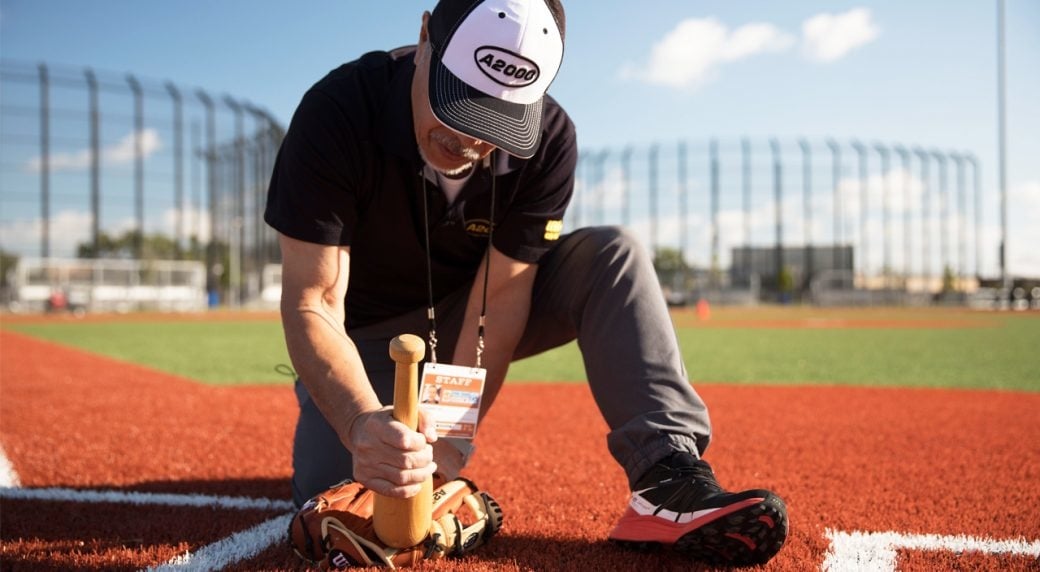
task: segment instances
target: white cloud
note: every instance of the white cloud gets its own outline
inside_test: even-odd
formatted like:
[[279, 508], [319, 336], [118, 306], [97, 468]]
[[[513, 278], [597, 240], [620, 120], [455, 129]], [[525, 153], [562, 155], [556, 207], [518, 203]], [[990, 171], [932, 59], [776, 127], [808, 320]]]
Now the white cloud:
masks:
[[[208, 242], [210, 238], [210, 221], [208, 208], [185, 208], [182, 214], [183, 218], [181, 222], [185, 240], [189, 240], [191, 235], [195, 234], [199, 242], [204, 243]], [[178, 217], [178, 210], [172, 208], [163, 211], [157, 220], [152, 221], [155, 226], [147, 228], [149, 233], [160, 233], [170, 237], [175, 237]]]
[[696, 89], [715, 78], [721, 65], [764, 53], [781, 52], [791, 47], [795, 42], [795, 38], [769, 23], [751, 23], [732, 30], [714, 18], [683, 20], [654, 45], [648, 62], [637, 66], [629, 64], [621, 72], [623, 78], [640, 80], [653, 84], [686, 89]]
[[[101, 161], [103, 165], [118, 165], [130, 163], [134, 160], [135, 146], [135, 133], [129, 133], [114, 144], [101, 150]], [[85, 149], [69, 153], [52, 153], [49, 158], [49, 166], [52, 171], [58, 171], [81, 170], [89, 167], [92, 159], [92, 153], [90, 149]], [[143, 156], [147, 158], [162, 148], [162, 142], [156, 129], [148, 128], [140, 131]], [[39, 172], [42, 167], [42, 157], [35, 157], [26, 162], [26, 168], [32, 172]]]
[[[49, 226], [51, 257], [75, 257], [77, 245], [91, 241], [92, 223], [90, 212], [66, 210], [52, 215]], [[39, 256], [41, 252], [41, 240], [43, 225], [40, 218], [10, 220], [0, 223], [0, 249], [23, 256]], [[198, 240], [203, 243], [208, 242], [210, 225], [208, 209], [186, 209], [183, 215], [186, 235], [198, 230]], [[170, 209], [147, 216], [145, 222], [145, 233], [150, 234], [163, 234], [172, 238], [175, 233], [176, 209]], [[103, 231], [111, 236], [118, 236], [137, 227], [136, 220], [130, 216], [106, 222]]]
[[[52, 215], [49, 226], [50, 236], [50, 255], [60, 257], [74, 257], [76, 245], [87, 240], [91, 231], [91, 218], [88, 212], [62, 211]], [[4, 251], [21, 255], [34, 256], [41, 256], [41, 241], [43, 225], [40, 218], [8, 221], [0, 224], [0, 242]]]
[[832, 62], [842, 58], [850, 52], [875, 40], [880, 35], [880, 28], [873, 22], [871, 11], [865, 8], [856, 8], [841, 14], [821, 13], [804, 21], [802, 25], [802, 44], [803, 52], [809, 59], [820, 62]]

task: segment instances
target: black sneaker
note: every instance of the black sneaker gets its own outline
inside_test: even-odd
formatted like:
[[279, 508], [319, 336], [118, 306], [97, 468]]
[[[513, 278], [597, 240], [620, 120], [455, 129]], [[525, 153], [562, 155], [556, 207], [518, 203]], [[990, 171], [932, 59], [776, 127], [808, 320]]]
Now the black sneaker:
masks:
[[756, 489], [737, 493], [726, 492], [718, 483], [709, 464], [687, 453], [675, 453], [654, 466], [637, 482], [627, 509], [609, 536], [610, 540], [625, 547], [646, 550], [665, 545], [691, 558], [716, 566], [747, 566], [766, 563], [782, 548], [788, 534], [788, 522], [785, 504], [778, 496], [767, 490]]

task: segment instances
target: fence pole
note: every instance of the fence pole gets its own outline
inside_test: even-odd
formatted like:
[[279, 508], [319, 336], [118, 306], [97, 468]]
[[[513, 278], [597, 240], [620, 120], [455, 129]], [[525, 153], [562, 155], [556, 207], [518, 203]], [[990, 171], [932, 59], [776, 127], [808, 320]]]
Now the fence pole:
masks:
[[50, 255], [50, 120], [49, 74], [46, 65], [42, 63], [38, 65], [39, 81], [40, 105], [40, 166], [41, 220], [41, 258], [48, 259]]
[[882, 273], [885, 289], [889, 288], [892, 268], [891, 257], [890, 201], [890, 150], [885, 146], [879, 143], [875, 143], [874, 147], [879, 156], [881, 164], [882, 221], [883, 257], [883, 266]]
[[948, 238], [948, 200], [947, 156], [938, 150], [933, 150], [932, 155], [937, 162], [937, 166], [939, 178], [940, 222], [940, 260], [941, 276], [944, 280], [949, 267]]
[[93, 258], [98, 258], [100, 254], [101, 243], [100, 238], [100, 224], [101, 218], [100, 205], [101, 201], [100, 178], [100, 120], [98, 84], [94, 71], [88, 68], [84, 71], [88, 87], [90, 130], [90, 176], [91, 214], [93, 252]]
[[202, 205], [201, 202], [201, 170], [199, 167], [199, 161], [202, 156], [201, 137], [201, 130], [198, 120], [193, 120], [191, 126], [192, 147], [191, 178], [192, 179], [191, 186], [190, 210], [192, 218], [190, 236], [194, 237], [195, 241], [201, 246], [201, 221], [200, 223]]
[[180, 92], [172, 82], [167, 82], [165, 86], [173, 103], [173, 120], [174, 142], [173, 156], [174, 160], [174, 194], [175, 216], [175, 235], [176, 255], [178, 259], [183, 258], [184, 222], [183, 165], [183, 131], [182, 98]]
[[914, 154], [919, 158], [920, 168], [920, 176], [922, 183], [922, 195], [921, 204], [922, 208], [921, 219], [921, 235], [922, 239], [921, 246], [922, 250], [921, 265], [922, 276], [925, 282], [925, 291], [931, 291], [931, 272], [933, 265], [930, 240], [932, 225], [930, 206], [930, 178], [929, 167], [930, 155], [921, 148], [914, 148]]
[[267, 250], [263, 235], [263, 209], [265, 193], [266, 154], [267, 150], [266, 139], [266, 120], [262, 112], [251, 104], [246, 103], [244, 107], [253, 119], [256, 131], [253, 140], [253, 174], [254, 182], [251, 193], [255, 206], [252, 219], [253, 231], [253, 266], [258, 273], [258, 285], [261, 292], [264, 287], [262, 270], [266, 261]]
[[783, 196], [782, 185], [782, 169], [779, 143], [777, 139], [771, 139], [770, 142], [773, 158], [773, 172], [775, 203], [774, 209], [775, 213], [775, 251], [776, 273], [776, 283], [778, 291], [782, 288], [780, 278], [784, 268], [783, 242], [782, 213]]
[[718, 288], [718, 278], [720, 258], [720, 223], [719, 219], [720, 187], [719, 151], [718, 140], [714, 138], [710, 142], [710, 174], [711, 200], [710, 204], [711, 218], [711, 262], [709, 272], [709, 282], [712, 289]]
[[858, 155], [860, 198], [860, 221], [859, 238], [861, 253], [860, 269], [862, 277], [862, 284], [866, 287], [867, 283], [869, 264], [869, 241], [867, 233], [869, 207], [868, 194], [868, 178], [867, 147], [858, 141], [854, 141], [851, 145]]
[[911, 270], [911, 254], [912, 250], [911, 237], [911, 210], [910, 205], [911, 201], [910, 184], [910, 163], [911, 159], [909, 151], [904, 147], [899, 144], [893, 147], [896, 154], [900, 157], [902, 170], [901, 183], [903, 194], [903, 212], [904, 216], [903, 225], [903, 240], [904, 244], [903, 267], [903, 280], [902, 289], [907, 291], [907, 281], [909, 278]]
[[957, 196], [957, 213], [956, 217], [957, 237], [957, 276], [959, 284], [964, 285], [964, 280], [966, 276], [966, 243], [964, 239], [965, 226], [966, 194], [965, 162], [963, 156], [959, 153], [954, 152], [949, 155], [955, 166], [956, 174]]
[[206, 110], [206, 140], [205, 155], [207, 167], [207, 190], [209, 217], [208, 223], [209, 229], [209, 238], [206, 251], [207, 279], [207, 291], [211, 296], [220, 290], [220, 275], [223, 271], [220, 266], [216, 230], [217, 209], [216, 184], [216, 136], [215, 107], [212, 98], [205, 92], [197, 89], [196, 96]]
[[134, 97], [134, 180], [135, 216], [138, 233], [134, 238], [134, 256], [139, 260], [143, 260], [143, 240], [145, 231], [144, 218], [144, 184], [143, 161], [143, 94], [141, 86], [137, 79], [132, 75], [127, 75], [126, 80], [129, 85]]
[[835, 139], [827, 139], [827, 145], [831, 151], [833, 211], [832, 217], [834, 249], [832, 251], [832, 266], [836, 269], [844, 269], [844, 251], [842, 245], [842, 220], [843, 216], [840, 189], [842, 173], [841, 147]]
[[631, 220], [631, 191], [630, 187], [631, 183], [631, 156], [633, 152], [633, 148], [630, 145], [623, 150], [620, 158], [621, 168], [621, 196], [622, 222], [623, 226], [628, 227]]
[[803, 200], [804, 218], [803, 223], [805, 272], [801, 289], [806, 292], [809, 288], [814, 271], [812, 240], [812, 183], [811, 150], [809, 142], [805, 138], [798, 140], [802, 152], [803, 174]]
[[966, 160], [971, 164], [973, 172], [974, 202], [973, 210], [974, 218], [974, 265], [976, 278], [981, 282], [982, 273], [981, 264], [981, 246], [980, 233], [982, 224], [981, 209], [981, 182], [979, 166], [979, 162], [974, 154], [969, 153]]
[[1006, 108], [1005, 8], [1005, 0], [997, 0], [997, 41], [998, 95], [997, 99], [998, 115], [998, 180], [1000, 196], [1000, 224], [1001, 230], [999, 252], [999, 261], [1001, 282], [1006, 295], [1010, 294], [1012, 282], [1007, 266], [1008, 256], [1008, 211], [1007, 168], [1006, 151], [1007, 147]]
[[742, 158], [742, 195], [744, 242], [750, 257], [750, 251], [752, 239], [751, 232], [751, 196], [752, 192], [751, 143], [749, 139], [745, 137], [741, 140]]
[[685, 141], [679, 141], [677, 149], [677, 167], [679, 214], [679, 224], [678, 233], [680, 266], [682, 281], [681, 286], [683, 295], [686, 291], [688, 277], [687, 272], [686, 256], [688, 217], [688, 210], [687, 163], [687, 149]]
[[235, 211], [231, 230], [237, 242], [235, 252], [234, 264], [230, 270], [230, 290], [232, 306], [237, 307], [241, 305], [244, 284], [242, 278], [242, 263], [245, 258], [244, 251], [245, 245], [244, 210], [245, 206], [244, 161], [244, 137], [243, 106], [229, 96], [225, 96], [223, 100], [226, 106], [233, 112], [235, 119], [235, 131], [234, 152], [235, 170], [232, 178], [233, 182]]

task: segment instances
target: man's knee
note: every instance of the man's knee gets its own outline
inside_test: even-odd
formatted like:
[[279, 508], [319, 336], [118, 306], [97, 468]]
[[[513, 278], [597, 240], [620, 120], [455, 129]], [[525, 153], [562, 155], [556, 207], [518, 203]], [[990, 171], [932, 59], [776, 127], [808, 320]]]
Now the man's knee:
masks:
[[573, 232], [572, 237], [587, 256], [591, 254], [604, 255], [610, 258], [619, 257], [645, 257], [647, 252], [637, 234], [633, 231], [627, 228], [619, 226], [598, 226], [579, 229]]

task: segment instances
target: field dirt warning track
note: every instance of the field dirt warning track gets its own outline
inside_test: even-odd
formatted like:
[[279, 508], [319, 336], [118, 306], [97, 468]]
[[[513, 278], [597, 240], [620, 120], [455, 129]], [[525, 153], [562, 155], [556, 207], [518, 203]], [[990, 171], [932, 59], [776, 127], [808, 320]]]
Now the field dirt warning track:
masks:
[[[0, 496], [0, 570], [130, 570], [167, 565], [187, 569], [274, 570], [305, 569], [286, 546], [291, 444], [296, 405], [290, 386], [218, 388], [0, 330], [0, 445], [11, 467]], [[710, 408], [716, 431], [707, 457], [727, 488], [770, 487], [787, 500], [792, 533], [783, 551], [763, 570], [932, 570], [936, 569], [1035, 570], [1040, 566], [1040, 487], [1040, 395], [1034, 393], [821, 387], [761, 387], [696, 384]], [[606, 451], [606, 430], [586, 386], [579, 384], [508, 384], [480, 430], [477, 455], [466, 474], [498, 498], [507, 518], [501, 535], [473, 557], [426, 566], [432, 570], [680, 570], [690, 565], [670, 555], [630, 553], [604, 541], [628, 499], [624, 475]]]

